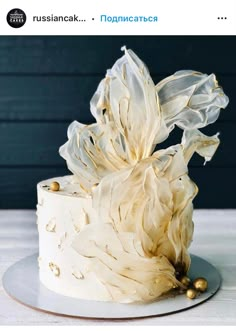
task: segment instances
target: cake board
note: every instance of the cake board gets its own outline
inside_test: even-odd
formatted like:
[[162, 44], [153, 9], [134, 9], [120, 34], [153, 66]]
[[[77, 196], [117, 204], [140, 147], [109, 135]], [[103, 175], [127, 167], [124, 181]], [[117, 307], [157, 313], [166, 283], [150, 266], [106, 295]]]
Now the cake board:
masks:
[[208, 281], [208, 288], [206, 292], [202, 293], [194, 300], [188, 299], [185, 294], [168, 297], [154, 302], [146, 303], [141, 303], [121, 304], [113, 302], [105, 302], [93, 301], [67, 297], [51, 291], [41, 284], [39, 278], [39, 273], [37, 261], [37, 253], [23, 259], [17, 262], [6, 271], [3, 277], [3, 287], [10, 297], [27, 306], [45, 312], [63, 316], [94, 319], [132, 319], [150, 317], [156, 317], [175, 313], [192, 308], [204, 302], [209, 299], [216, 293], [220, 286], [221, 282], [221, 278], [215, 267], [205, 260], [195, 255], [191, 255], [192, 263], [188, 274], [191, 279], [199, 277], [205, 277]]

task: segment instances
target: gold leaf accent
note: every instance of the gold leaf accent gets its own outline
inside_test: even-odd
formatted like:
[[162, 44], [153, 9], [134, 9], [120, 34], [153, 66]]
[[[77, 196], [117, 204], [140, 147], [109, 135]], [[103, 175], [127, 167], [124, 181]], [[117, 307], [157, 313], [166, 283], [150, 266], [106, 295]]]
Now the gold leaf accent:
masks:
[[81, 279], [79, 280], [84, 279], [84, 275], [78, 270], [73, 269], [75, 270], [72, 271], [72, 275], [77, 279]]
[[46, 231], [51, 232], [55, 232], [56, 230], [56, 219], [54, 218], [50, 220], [46, 226]]
[[84, 224], [86, 225], [90, 223], [89, 217], [87, 213], [86, 213], [84, 209], [83, 208], [84, 220]]
[[76, 233], [80, 232], [80, 228], [79, 225], [78, 225], [74, 223], [73, 225], [74, 227], [75, 232], [78, 232]]
[[58, 247], [59, 249], [63, 249], [63, 245], [67, 237], [67, 232], [64, 232], [59, 241]]
[[90, 223], [88, 214], [86, 212], [85, 217], [85, 223], [86, 225]]
[[54, 275], [54, 276], [59, 277], [60, 275], [60, 269], [57, 265], [52, 262], [49, 263], [49, 268], [50, 268]]

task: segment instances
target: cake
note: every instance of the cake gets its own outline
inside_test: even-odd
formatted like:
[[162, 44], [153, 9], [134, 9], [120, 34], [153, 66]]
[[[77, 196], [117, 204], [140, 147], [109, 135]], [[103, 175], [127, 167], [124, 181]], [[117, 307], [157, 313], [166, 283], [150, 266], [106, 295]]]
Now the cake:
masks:
[[[182, 289], [186, 287], [181, 278], [188, 273], [191, 261], [188, 249], [193, 237], [193, 200], [199, 190], [188, 174], [188, 163], [195, 151], [207, 161], [212, 158], [219, 144], [218, 133], [210, 137], [198, 130], [216, 121], [222, 108], [227, 107], [228, 99], [217, 82], [214, 74], [209, 75], [190, 70], [179, 71], [155, 85], [151, 78], [147, 68], [134, 52], [123, 47], [124, 55], [108, 70], [104, 79], [100, 83], [90, 103], [91, 112], [97, 122], [93, 124], [85, 125], [75, 121], [68, 127], [68, 140], [59, 150], [60, 155], [66, 160], [68, 168], [72, 174], [63, 177], [48, 179], [37, 184], [38, 201], [37, 210], [39, 238], [39, 274], [41, 283], [51, 290], [63, 295], [82, 299], [102, 301], [113, 301], [122, 303], [145, 302], [155, 300], [175, 289]], [[182, 141], [165, 149], [158, 148], [158, 144], [167, 139], [170, 133], [176, 126], [183, 130]]]

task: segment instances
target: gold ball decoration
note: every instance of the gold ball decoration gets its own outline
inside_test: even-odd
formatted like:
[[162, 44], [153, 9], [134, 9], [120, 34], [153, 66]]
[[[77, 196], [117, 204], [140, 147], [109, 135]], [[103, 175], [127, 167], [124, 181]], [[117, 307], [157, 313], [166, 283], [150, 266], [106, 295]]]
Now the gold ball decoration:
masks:
[[180, 282], [186, 287], [188, 287], [189, 286], [191, 282], [190, 278], [185, 275], [186, 276], [182, 276], [180, 279]]
[[50, 185], [50, 190], [55, 191], [59, 191], [60, 189], [60, 184], [59, 183], [55, 181], [56, 182], [52, 182]]
[[207, 280], [205, 278], [199, 277], [201, 278], [196, 278], [193, 283], [194, 288], [199, 291], [201, 292], [205, 292], [207, 290], [208, 284]]
[[190, 290], [189, 288], [186, 292], [186, 296], [190, 299], [195, 299], [196, 298], [198, 293], [197, 292], [195, 289], [190, 288]]

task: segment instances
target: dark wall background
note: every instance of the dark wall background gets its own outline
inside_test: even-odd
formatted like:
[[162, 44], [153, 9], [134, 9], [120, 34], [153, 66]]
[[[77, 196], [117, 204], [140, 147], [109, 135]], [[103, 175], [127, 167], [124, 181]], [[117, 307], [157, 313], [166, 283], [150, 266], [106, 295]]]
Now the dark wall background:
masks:
[[[214, 72], [230, 99], [230, 103], [227, 110], [223, 111], [219, 120], [214, 124], [202, 131], [213, 135], [217, 130], [221, 132], [221, 144], [213, 160], [203, 167], [203, 160], [199, 157], [195, 156], [191, 163], [190, 175], [198, 185], [200, 190], [199, 194], [195, 201], [195, 206], [199, 208], [236, 208], [235, 194], [236, 184], [236, 156], [235, 152], [236, 124], [236, 37], [54, 37], [34, 37], [0, 37], [0, 208], [35, 208], [36, 200], [36, 183], [43, 179], [68, 173], [64, 160], [58, 155], [58, 147], [67, 140], [66, 134], [67, 128], [72, 120], [76, 119], [82, 122], [89, 123], [93, 121], [89, 108], [89, 102], [99, 82], [103, 77], [107, 68], [111, 67], [115, 60], [122, 55], [119, 48], [124, 44], [133, 49], [148, 66], [155, 82], [181, 69], [192, 69], [208, 73]], [[176, 131], [169, 139], [169, 144], [175, 143], [180, 132]]]

